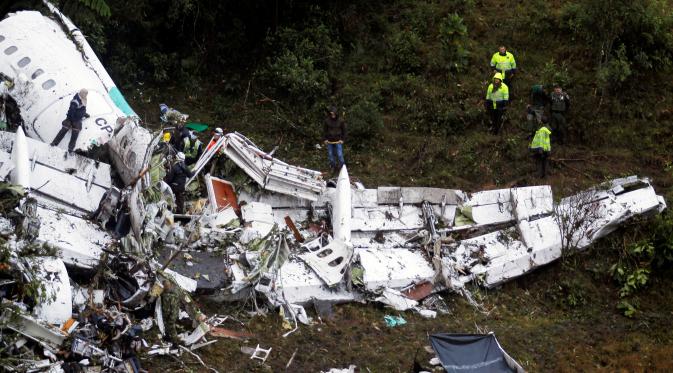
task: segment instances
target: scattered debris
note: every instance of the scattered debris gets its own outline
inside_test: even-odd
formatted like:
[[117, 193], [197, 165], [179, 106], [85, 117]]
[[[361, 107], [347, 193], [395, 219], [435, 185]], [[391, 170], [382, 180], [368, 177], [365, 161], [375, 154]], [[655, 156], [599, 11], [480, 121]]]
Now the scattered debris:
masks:
[[246, 346], [241, 347], [241, 352], [244, 352], [243, 353], [251, 356], [250, 359], [254, 359], [259, 360], [263, 363], [265, 363], [270, 354], [272, 348], [266, 349], [260, 348], [259, 343], [255, 348], [245, 347]]
[[349, 367], [343, 369], [333, 368], [327, 371], [321, 371], [321, 373], [355, 373], [357, 368], [357, 366], [355, 365], [349, 365]]
[[[77, 28], [47, 1], [52, 17], [29, 11], [13, 13], [0, 23], [2, 37], [29, 52], [45, 71], [28, 80], [13, 55], [0, 60], [0, 75], [7, 93], [16, 101], [23, 123], [9, 123], [12, 131], [0, 132], [0, 187], [0, 329], [0, 356], [22, 354], [15, 364], [2, 369], [47, 371], [66, 355], [73, 356], [66, 364], [116, 372], [140, 371], [138, 354], [178, 356], [185, 353], [213, 372], [194, 351], [212, 343], [210, 336], [243, 340], [253, 335], [219, 326], [228, 318], [204, 315], [191, 297], [195, 292], [221, 302], [241, 302], [252, 306], [255, 315], [276, 309], [284, 317], [285, 337], [311, 321], [304, 308], [312, 304], [320, 317], [329, 318], [334, 304], [356, 301], [380, 302], [398, 311], [412, 310], [431, 318], [451, 312], [438, 292], [453, 291], [476, 303], [464, 286], [470, 282], [491, 288], [560, 258], [564, 250], [581, 250], [635, 216], [658, 214], [667, 206], [646, 178], [618, 178], [555, 203], [549, 185], [483, 191], [471, 194], [449, 188], [381, 187], [368, 189], [359, 183], [353, 186], [345, 165], [335, 182], [323, 180], [320, 172], [287, 164], [237, 132], [217, 137], [194, 165], [189, 214], [174, 214], [175, 196], [163, 178], [177, 158], [174, 146], [162, 140], [165, 130], [154, 133], [143, 127]], [[75, 83], [90, 90], [88, 113], [74, 153], [48, 145], [58, 129], [52, 125], [64, 115]], [[506, 355], [493, 336], [463, 337], [436, 335], [430, 338], [445, 368], [470, 362], [446, 360], [443, 345], [460, 338], [497, 344], [496, 354]], [[224, 157], [239, 178], [217, 177], [229, 173], [212, 166], [215, 157]], [[241, 350], [264, 364], [272, 351], [258, 347]], [[406, 324], [404, 317], [386, 315], [385, 321], [389, 328]], [[160, 336], [150, 347], [148, 342], [155, 324]], [[58, 57], [43, 53], [58, 50]]]
[[385, 321], [387, 326], [390, 327], [394, 327], [404, 325], [407, 323], [405, 319], [400, 316], [385, 315], [384, 317], [384, 321]]

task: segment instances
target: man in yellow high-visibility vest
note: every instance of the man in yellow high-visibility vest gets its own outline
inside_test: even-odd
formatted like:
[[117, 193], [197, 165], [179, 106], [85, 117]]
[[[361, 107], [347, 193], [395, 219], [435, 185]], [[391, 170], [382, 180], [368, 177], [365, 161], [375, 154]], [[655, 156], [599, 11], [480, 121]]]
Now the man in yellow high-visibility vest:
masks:
[[505, 46], [500, 46], [498, 52], [494, 53], [490, 61], [490, 65], [494, 72], [498, 72], [502, 74], [503, 78], [503, 82], [509, 87], [510, 91], [513, 89], [512, 82], [513, 78], [517, 70], [517, 67], [515, 59], [512, 53], [508, 52]]
[[485, 101], [485, 107], [490, 116], [491, 122], [491, 130], [494, 134], [498, 134], [502, 126], [502, 118], [507, 104], [509, 100], [509, 90], [506, 84], [502, 82], [503, 79], [501, 73], [495, 73], [492, 83], [488, 86]]
[[544, 125], [537, 130], [529, 147], [535, 160], [537, 168], [538, 176], [540, 178], [546, 177], [546, 173], [548, 160], [551, 150], [551, 131], [546, 126], [546, 118], [543, 119]]

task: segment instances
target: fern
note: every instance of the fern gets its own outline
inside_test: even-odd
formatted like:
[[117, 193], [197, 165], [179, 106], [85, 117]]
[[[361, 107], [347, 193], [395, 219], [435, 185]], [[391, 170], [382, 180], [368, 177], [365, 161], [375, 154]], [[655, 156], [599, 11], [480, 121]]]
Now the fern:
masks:
[[112, 14], [109, 6], [105, 0], [78, 0], [83, 4], [91, 9], [99, 15], [104, 17], [108, 17]]

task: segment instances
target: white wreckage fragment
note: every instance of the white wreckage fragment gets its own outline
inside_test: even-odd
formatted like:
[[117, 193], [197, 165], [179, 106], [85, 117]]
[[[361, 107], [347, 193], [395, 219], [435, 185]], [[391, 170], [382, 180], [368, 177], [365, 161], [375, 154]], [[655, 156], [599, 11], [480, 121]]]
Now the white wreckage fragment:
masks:
[[59, 250], [59, 255], [67, 265], [83, 268], [93, 268], [99, 263], [100, 257], [106, 247], [112, 245], [113, 241], [112, 237], [102, 229], [90, 222], [81, 218], [38, 207], [37, 214], [41, 224], [37, 241], [50, 244]]
[[[647, 179], [629, 178], [611, 181], [611, 189], [597, 188], [563, 199], [552, 213], [538, 219], [518, 221], [516, 226], [460, 241], [456, 249], [449, 255], [442, 257], [442, 264], [447, 272], [456, 274], [453, 280], [455, 284], [462, 284], [476, 279], [482, 285], [492, 287], [524, 274], [538, 267], [560, 258], [564, 249], [583, 249], [598, 239], [613, 231], [621, 224], [637, 215], [655, 213], [666, 207], [664, 200], [657, 195]], [[537, 207], [532, 206], [525, 211], [521, 211], [518, 215], [529, 217], [540, 211]]]
[[[332, 205], [332, 216], [333, 238], [326, 246], [320, 247], [313, 250], [311, 245], [304, 245], [310, 252], [299, 256], [304, 261], [310, 266], [327, 285], [332, 286], [339, 282], [343, 277], [347, 268], [350, 264], [353, 254], [353, 246], [351, 242], [351, 221], [352, 217], [351, 186], [346, 166], [343, 166], [340, 171]], [[316, 241], [320, 242], [322, 237], [318, 237]]]
[[11, 159], [13, 163], [13, 168], [10, 174], [10, 179], [14, 184], [19, 185], [26, 189], [30, 189], [31, 186], [30, 181], [30, 173], [28, 151], [29, 151], [26, 137], [21, 126], [17, 130], [14, 141], [11, 148]]
[[44, 293], [45, 299], [37, 304], [33, 311], [36, 317], [51, 324], [61, 324], [72, 317], [72, 291], [69, 277], [65, 266], [62, 260], [57, 258], [43, 257], [38, 257], [27, 260], [28, 264], [36, 270], [34, 281], [38, 281], [44, 288]]
[[[320, 172], [291, 165], [284, 162], [261, 150], [251, 141], [238, 133], [229, 133], [222, 137], [212, 148], [205, 152], [197, 162], [194, 168], [197, 172], [201, 170], [217, 152], [222, 152], [250, 177], [263, 188], [269, 191], [288, 195], [312, 201], [316, 201], [325, 188], [325, 183]], [[188, 183], [194, 179], [195, 175]]]
[[11, 154], [14, 168], [12, 175], [16, 172], [17, 176], [11, 176], [14, 183], [31, 189], [31, 196], [37, 199], [40, 205], [64, 210], [77, 215], [89, 215], [96, 211], [104, 195], [112, 186], [110, 165], [75, 154], [67, 155], [65, 150], [25, 137], [19, 126], [16, 133], [0, 132], [0, 150]]
[[[27, 135], [46, 143], [51, 142], [61, 128], [60, 123], [66, 116], [70, 101], [77, 92], [84, 88], [88, 90], [87, 112], [91, 117], [84, 119], [82, 129], [76, 143], [75, 149], [86, 150], [95, 145], [102, 145], [110, 139], [117, 125], [117, 119], [135, 115], [78, 29], [63, 15], [47, 3], [54, 13], [56, 20], [44, 16], [38, 11], [23, 11], [11, 14], [0, 22], [0, 33], [3, 37], [1, 44], [5, 55], [0, 61], [0, 73], [13, 81], [8, 94], [16, 101], [25, 125]], [[70, 137], [69, 133], [59, 146], [65, 149]], [[72, 39], [64, 32], [64, 28], [72, 35]]]
[[[558, 259], [566, 245], [560, 222], [569, 220], [558, 216], [571, 211], [583, 220], [569, 223], [581, 228], [572, 234], [573, 248], [583, 248], [635, 215], [655, 213], [666, 207], [663, 199], [655, 193], [648, 180], [632, 177], [616, 180], [608, 185], [564, 199], [560, 204], [555, 205], [550, 186], [524, 187], [481, 192], [468, 196], [459, 191], [429, 188], [387, 188], [351, 190], [351, 241], [355, 248], [354, 259], [349, 261], [362, 267], [362, 287], [369, 293], [401, 291], [429, 281], [432, 293], [447, 288], [460, 289], [468, 282], [474, 281], [490, 288]], [[292, 254], [279, 271], [272, 290], [291, 303], [306, 304], [316, 299], [340, 302], [366, 298], [357, 288], [347, 291], [349, 279], [343, 279], [343, 273], [325, 264], [334, 260], [334, 256], [349, 256], [344, 248], [333, 244], [334, 240], [323, 246], [323, 239], [319, 238], [302, 246], [310, 248], [309, 254]], [[327, 215], [329, 202], [337, 207], [338, 190], [329, 188], [316, 202], [309, 202], [268, 193], [243, 197], [271, 204], [277, 223], [282, 223], [278, 216], [290, 216], [299, 223], [312, 214]], [[439, 242], [438, 261], [432, 261], [431, 242]], [[459, 224], [456, 214], [459, 209], [473, 221]], [[232, 270], [240, 289], [245, 281], [238, 271]], [[455, 241], [446, 236], [454, 232], [465, 238]], [[578, 198], [595, 213], [576, 206]], [[342, 220], [333, 218], [333, 228], [336, 232]], [[390, 296], [378, 298], [385, 303], [393, 302]], [[306, 265], [291, 259], [295, 255], [302, 259]], [[439, 228], [439, 220], [446, 228]], [[431, 198], [431, 204], [422, 198]]]

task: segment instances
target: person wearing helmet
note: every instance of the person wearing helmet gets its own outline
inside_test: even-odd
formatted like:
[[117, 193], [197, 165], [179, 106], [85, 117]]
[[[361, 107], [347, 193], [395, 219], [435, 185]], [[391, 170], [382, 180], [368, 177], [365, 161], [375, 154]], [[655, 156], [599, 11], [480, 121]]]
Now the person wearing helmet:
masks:
[[170, 139], [170, 145], [179, 152], [184, 150], [183, 145], [186, 139], [188, 139], [190, 135], [189, 129], [185, 127], [186, 121], [189, 116], [174, 109], [163, 103], [159, 105], [161, 115], [160, 116], [160, 121], [166, 124], [174, 126]]
[[88, 91], [85, 87], [76, 94], [70, 102], [68, 111], [66, 115], [66, 119], [62, 121], [62, 127], [51, 143], [52, 146], [58, 146], [68, 131], [71, 130], [71, 135], [68, 146], [68, 151], [72, 152], [75, 147], [77, 139], [82, 128], [82, 120], [90, 117], [86, 110]]
[[218, 127], [214, 129], [211, 133], [212, 137], [206, 148], [206, 151], [209, 151], [219, 140], [223, 135], [223, 129]]
[[336, 106], [332, 106], [329, 110], [328, 116], [324, 122], [324, 143], [326, 144], [328, 153], [328, 158], [331, 168], [334, 173], [337, 173], [345, 163], [343, 152], [343, 145], [346, 135], [346, 124], [339, 118]]
[[191, 172], [185, 163], [185, 153], [180, 152], [176, 156], [177, 160], [166, 176], [164, 180], [171, 188], [175, 196], [175, 204], [176, 208], [175, 212], [179, 214], [184, 214], [184, 196], [186, 183], [187, 179], [193, 177], [195, 173]]
[[496, 73], [493, 77], [493, 81], [488, 87], [485, 102], [485, 107], [490, 116], [491, 124], [491, 130], [494, 134], [498, 134], [502, 126], [502, 118], [507, 104], [509, 100], [509, 90], [506, 84], [503, 83], [503, 78], [500, 73]]
[[512, 80], [517, 70], [517, 67], [515, 59], [512, 53], [508, 52], [505, 46], [500, 46], [498, 52], [494, 53], [490, 62], [490, 66], [494, 71], [494, 73], [501, 73], [503, 82], [511, 89], [512, 87]]
[[200, 158], [203, 153], [203, 144], [198, 138], [195, 132], [191, 131], [188, 136], [183, 141], [183, 152], [186, 158], [186, 165], [189, 166], [197, 162], [196, 161]]

